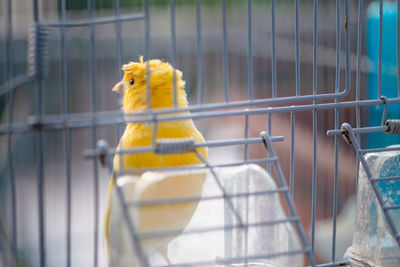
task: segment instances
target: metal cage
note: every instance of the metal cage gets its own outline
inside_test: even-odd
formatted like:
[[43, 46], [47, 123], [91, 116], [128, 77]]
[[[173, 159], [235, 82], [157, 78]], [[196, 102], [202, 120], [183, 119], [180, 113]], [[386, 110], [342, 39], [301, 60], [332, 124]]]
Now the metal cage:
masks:
[[[400, 246], [399, 232], [388, 211], [400, 206], [385, 206], [363, 155], [375, 149], [385, 151], [385, 144], [400, 142], [396, 136], [378, 148], [370, 148], [371, 140], [386, 138], [384, 132], [399, 134], [400, 72], [399, 17], [400, 1], [396, 1], [396, 9], [391, 1], [338, 0], [334, 1], [262, 1], [250, 0], [192, 1], [164, 0], [122, 1], [34, 1], [25, 3], [8, 0], [0, 2], [1, 32], [0, 143], [1, 147], [0, 194], [0, 250], [1, 266], [106, 266], [101, 237], [101, 222], [109, 174], [116, 181], [118, 174], [112, 172], [111, 157], [116, 153], [174, 153], [195, 152], [196, 147], [207, 146], [214, 156], [201, 167], [210, 170], [227, 204], [235, 197], [226, 193], [214, 171], [215, 167], [257, 164], [268, 170], [277, 182], [278, 189], [264, 194], [279, 194], [286, 213], [285, 220], [264, 222], [268, 224], [285, 223], [292, 224], [301, 240], [302, 249], [274, 254], [268, 253], [251, 257], [218, 259], [214, 261], [186, 262], [181, 264], [197, 266], [208, 264], [224, 265], [247, 264], [254, 258], [269, 258], [295, 254], [304, 254], [305, 264], [313, 266], [345, 266], [351, 263], [339, 252], [337, 219], [349, 195], [355, 194], [359, 163], [365, 168], [391, 230]], [[178, 108], [174, 100], [174, 108], [125, 114], [120, 111], [118, 97], [112, 98], [110, 87], [121, 78], [120, 66], [142, 54], [147, 59], [162, 58], [183, 71], [191, 104], [187, 109]], [[153, 123], [193, 118], [208, 140], [201, 145], [187, 140], [155, 140], [150, 147], [120, 151], [115, 150], [126, 123]], [[143, 266], [151, 266], [139, 246], [141, 235], [136, 234], [122, 190], [117, 190], [133, 242]], [[397, 11], [395, 27], [396, 37], [384, 35], [387, 26], [385, 10]], [[317, 223], [323, 219], [330, 219], [328, 241], [316, 240]], [[223, 226], [222, 230], [252, 226], [238, 218], [239, 224]], [[377, 15], [377, 31], [366, 17], [373, 13]], [[340, 134], [355, 148], [356, 154], [337, 138]], [[316, 249], [329, 242], [325, 259]], [[397, 60], [395, 66], [387, 64], [387, 53]], [[395, 85], [386, 85], [389, 76], [397, 78]], [[195, 233], [199, 235], [214, 230], [206, 227]], [[395, 52], [387, 48], [386, 43], [395, 43]], [[232, 147], [238, 148], [234, 158], [229, 157]], [[172, 202], [193, 201], [189, 199], [171, 199]], [[378, 5], [374, 13], [366, 5]], [[366, 35], [375, 40], [375, 46], [370, 44]]]

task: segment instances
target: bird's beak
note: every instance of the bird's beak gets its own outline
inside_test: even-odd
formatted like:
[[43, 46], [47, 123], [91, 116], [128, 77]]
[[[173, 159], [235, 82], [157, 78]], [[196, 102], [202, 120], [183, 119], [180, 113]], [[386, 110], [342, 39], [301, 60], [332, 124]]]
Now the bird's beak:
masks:
[[123, 94], [125, 91], [125, 85], [123, 81], [118, 82], [113, 88], [112, 91], [117, 93], [119, 94]]

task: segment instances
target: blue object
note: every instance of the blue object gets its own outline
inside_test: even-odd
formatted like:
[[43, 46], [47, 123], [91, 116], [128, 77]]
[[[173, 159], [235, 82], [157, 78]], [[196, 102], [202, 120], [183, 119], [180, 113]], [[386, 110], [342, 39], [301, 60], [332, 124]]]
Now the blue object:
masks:
[[[382, 193], [385, 205], [400, 205], [400, 179], [395, 181], [389, 181], [377, 183]], [[391, 177], [400, 175], [400, 153], [399, 155], [388, 158], [383, 164], [381, 168], [379, 173], [379, 177]], [[397, 230], [400, 231], [400, 209], [396, 209], [389, 211], [396, 225]]]
[[[384, 155], [385, 152], [380, 154], [376, 154], [377, 158], [373, 161], [373, 165], [377, 164], [379, 169], [377, 171], [377, 176], [381, 178], [390, 177], [395, 177], [400, 175], [400, 153], [391, 153], [391, 156]], [[392, 180], [388, 181], [376, 182], [385, 206], [395, 206], [400, 205], [400, 180]], [[371, 208], [371, 228], [370, 235], [373, 236], [377, 235], [378, 231], [378, 218], [375, 203], [372, 203]], [[398, 232], [400, 232], [400, 209], [395, 209], [388, 211], [393, 221]], [[383, 161], [381, 166], [379, 166], [380, 158], [384, 157]], [[388, 247], [393, 246], [389, 241]], [[377, 166], [371, 166], [372, 169], [376, 168]], [[391, 233], [395, 239], [394, 233]], [[388, 226], [387, 229], [391, 229]]]
[[[390, 98], [398, 97], [397, 80], [397, 3], [393, 1], [383, 1], [383, 21], [382, 44], [382, 80], [381, 95]], [[375, 1], [370, 4], [367, 11], [367, 32], [366, 36], [367, 46], [367, 55], [370, 60], [370, 71], [368, 75], [368, 99], [378, 99], [378, 75], [379, 41], [379, 2]], [[368, 135], [368, 147], [372, 148], [383, 147], [395, 144], [400, 144], [400, 135], [391, 135], [380, 133], [373, 133]], [[369, 109], [369, 126], [376, 126], [381, 125], [382, 114], [385, 106], [378, 107], [373, 105]], [[389, 104], [386, 119], [400, 119], [400, 104]]]

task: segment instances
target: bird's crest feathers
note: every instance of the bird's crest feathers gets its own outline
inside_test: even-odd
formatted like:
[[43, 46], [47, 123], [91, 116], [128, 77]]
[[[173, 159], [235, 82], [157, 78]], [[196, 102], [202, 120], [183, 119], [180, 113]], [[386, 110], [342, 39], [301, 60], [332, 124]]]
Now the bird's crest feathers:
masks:
[[[173, 68], [171, 64], [158, 59], [151, 59], [147, 61], [143, 61], [143, 56], [139, 56], [139, 62], [130, 62], [122, 66], [122, 70], [124, 71], [124, 76], [123, 80], [127, 86], [133, 81], [134, 85], [128, 86], [129, 88], [124, 95], [123, 104], [124, 111], [133, 112], [131, 111], [143, 110], [147, 105], [147, 92], [148, 86], [151, 91], [151, 104], [152, 108], [164, 108], [173, 107], [173, 96], [174, 86], [176, 86], [177, 98], [178, 107], [186, 107], [187, 103], [186, 94], [184, 90], [185, 83], [182, 79], [182, 72]], [[176, 83], [173, 82], [175, 75]]]

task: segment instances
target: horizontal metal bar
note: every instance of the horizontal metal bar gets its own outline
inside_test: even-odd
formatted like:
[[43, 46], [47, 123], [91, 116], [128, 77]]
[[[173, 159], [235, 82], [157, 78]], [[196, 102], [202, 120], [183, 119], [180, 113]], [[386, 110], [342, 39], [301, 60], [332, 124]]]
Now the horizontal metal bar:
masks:
[[123, 22], [130, 21], [140, 20], [145, 18], [145, 16], [142, 12], [137, 14], [126, 15], [122, 15], [118, 17], [113, 16], [94, 19], [88, 20], [79, 20], [71, 22], [66, 22], [62, 23], [58, 22], [40, 22], [40, 25], [42, 25], [50, 27], [78, 27], [95, 25], [108, 24], [119, 22]]
[[0, 135], [12, 133], [21, 133], [28, 132], [32, 131], [32, 130], [31, 126], [27, 123], [13, 123], [12, 125], [8, 124], [9, 125], [1, 125], [0, 128]]
[[224, 196], [223, 195], [213, 196], [193, 197], [171, 198], [151, 200], [141, 201], [127, 201], [127, 205], [133, 207], [147, 206], [166, 205], [170, 204], [183, 203], [203, 201], [209, 201], [222, 199], [229, 198], [237, 198], [255, 196], [260, 196], [277, 193], [283, 193], [288, 191], [288, 187], [283, 187], [285, 188], [280, 188], [272, 190], [259, 191], [257, 192], [246, 193], [228, 194]]
[[[223, 146], [240, 145], [247, 144], [245, 145], [253, 144], [262, 143], [264, 139], [260, 138], [250, 138], [246, 139], [235, 139], [219, 141], [220, 140], [209, 141], [203, 142], [205, 143], [198, 143], [198, 147], [212, 147]], [[284, 141], [284, 136], [274, 136], [270, 139], [274, 142], [280, 142]]]
[[[388, 130], [388, 127], [386, 126], [374, 126], [370, 127], [354, 128], [353, 129], [354, 133], [357, 134], [363, 134], [377, 132], [384, 132]], [[340, 135], [344, 133], [346, 131], [342, 129], [338, 130], [328, 130], [327, 132], [327, 136], [331, 136]]]
[[398, 151], [400, 150], [400, 146], [396, 146], [396, 147], [377, 148], [365, 149], [360, 149], [360, 152], [364, 154], [366, 153], [383, 152]]
[[314, 267], [332, 267], [345, 266], [349, 266], [350, 264], [351, 263], [347, 260], [342, 260], [338, 261], [334, 261], [336, 262], [322, 264], [314, 265]]
[[217, 259], [217, 263], [220, 264], [225, 264], [242, 262], [246, 263], [246, 266], [250, 265], [251, 267], [251, 264], [249, 264], [249, 261], [260, 259], [266, 259], [285, 256], [289, 256], [299, 254], [303, 254], [309, 252], [309, 248], [308, 248], [303, 249], [291, 250], [279, 252], [274, 253], [266, 254], [248, 255], [244, 257], [237, 257], [229, 259], [230, 258], [222, 259]]
[[[157, 117], [161, 111], [157, 110], [150, 112], [137, 112], [124, 115], [122, 112], [105, 112], [81, 113], [71, 116], [66, 114], [42, 116], [40, 120], [35, 117], [31, 120], [35, 123], [24, 123], [14, 124], [10, 127], [9, 125], [0, 125], [0, 134], [27, 132], [34, 130], [35, 127], [40, 127], [41, 131], [55, 130], [59, 130], [67, 128], [84, 128], [94, 126], [103, 126], [118, 125], [122, 123], [142, 123], [155, 121], [174, 121], [186, 119], [201, 119], [221, 117], [266, 114], [304, 111], [317, 110], [323, 110], [337, 108], [348, 108], [383, 104], [381, 99], [374, 100], [352, 101], [345, 102], [331, 103], [315, 104], [292, 106], [285, 106], [229, 111], [182, 114], [181, 109], [168, 109], [169, 114], [180, 113], [175, 115], [165, 115]], [[400, 98], [387, 99], [387, 103], [400, 103]]]
[[[263, 99], [254, 99], [250, 101], [240, 101], [232, 102], [221, 104], [220, 103], [214, 104], [194, 105], [187, 108], [180, 108], [181, 112], [184, 111], [189, 111], [193, 112], [196, 111], [201, 111], [232, 108], [246, 107], [268, 105], [291, 103], [307, 102], [334, 99], [339, 99], [347, 96], [348, 94], [347, 90], [339, 93], [333, 93], [314, 95], [291, 96], [287, 97], [282, 97]], [[160, 113], [169, 113], [168, 109], [167, 111], [160, 110]]]
[[[182, 113], [188, 111], [194, 112], [207, 111], [221, 109], [245, 107], [291, 103], [331, 99], [337, 99], [334, 94], [323, 94], [321, 95], [311, 95], [297, 96], [283, 97], [271, 99], [261, 99], [249, 101], [239, 101], [227, 103], [208, 104], [200, 105], [193, 105], [186, 108], [169, 108], [140, 112], [136, 112], [124, 115], [122, 111], [98, 112], [94, 114], [90, 112], [73, 114], [51, 115], [45, 116], [43, 123], [45, 123], [46, 118], [54, 123], [62, 117], [66, 125], [62, 125], [63, 129], [68, 125], [72, 128], [86, 127], [83, 125], [72, 125], [74, 117], [77, 120], [82, 120], [82, 118], [88, 117], [92, 118], [97, 114], [97, 118], [104, 117], [114, 117], [122, 117], [122, 122], [124, 116], [138, 116], [142, 117], [150, 114], [151, 118], [143, 121], [148, 122], [154, 120], [154, 116], [161, 114], [167, 114]], [[375, 100], [353, 101], [361, 106], [368, 105], [383, 104], [383, 99], [377, 99]], [[400, 103], [400, 98], [394, 98], [392, 99], [387, 99], [385, 103]], [[105, 123], [104, 125], [108, 125], [113, 123]], [[117, 123], [122, 123], [119, 119]], [[2, 132], [0, 126], [0, 135]], [[343, 103], [351, 103], [349, 102], [340, 102]], [[126, 122], [134, 122], [129, 120]], [[101, 126], [103, 125], [97, 124]]]
[[[247, 139], [237, 139], [219, 140], [207, 141], [200, 143], [195, 143], [194, 146], [195, 148], [200, 147], [212, 147], [229, 146], [238, 145], [255, 144], [263, 142], [262, 138], [249, 138]], [[109, 149], [106, 153], [112, 155], [119, 154], [132, 154], [152, 152], [156, 152], [157, 146], [148, 146], [146, 147], [137, 148], [129, 149], [121, 149], [117, 151], [116, 149]], [[96, 157], [100, 155], [100, 154], [105, 152], [102, 150], [96, 149], [88, 150], [84, 153], [85, 157]], [[279, 142], [284, 140], [284, 136], [276, 136], [271, 138], [273, 142]]]
[[186, 235], [204, 233], [219, 231], [223, 231], [235, 229], [246, 228], [258, 227], [276, 225], [276, 224], [291, 223], [295, 222], [300, 221], [300, 217], [289, 217], [289, 218], [277, 220], [265, 221], [255, 223], [241, 224], [243, 225], [238, 224], [230, 225], [217, 226], [188, 229], [167, 230], [159, 231], [154, 231], [150, 232], [138, 233], [138, 239], [149, 239], [166, 237], [180, 235]]
[[376, 178], [376, 177], [371, 179], [371, 182], [378, 182], [393, 181], [400, 180], [400, 176], [393, 176], [389, 177], [380, 177]]
[[[305, 102], [309, 102], [323, 100], [336, 99], [341, 98], [337, 96], [342, 93], [332, 93], [328, 94], [310, 95], [296, 96], [282, 97], [262, 99], [255, 99], [251, 101], [234, 101], [227, 103], [217, 103], [198, 105], [192, 105], [186, 108], [166, 108], [148, 111], [137, 112], [125, 115], [138, 115], [143, 116], [148, 115], [169, 114], [173, 113], [194, 112], [198, 112], [216, 110], [223, 109], [242, 108], [258, 106], [273, 105], [294, 103]], [[387, 99], [388, 104], [394, 102], [400, 102], [400, 98]], [[374, 102], [374, 104], [383, 104], [383, 100], [379, 99], [369, 100]], [[118, 111], [119, 115], [123, 112]]]
[[382, 207], [384, 208], [382, 209], [387, 210], [391, 210], [400, 209], [400, 205], [386, 205]]
[[[303, 102], [312, 101], [312, 95], [307, 100], [295, 101], [303, 96], [299, 96], [297, 97], [285, 97], [272, 99], [260, 100], [259, 104], [254, 104], [257, 100], [241, 102], [231, 102], [228, 104], [220, 104], [199, 106], [195, 106], [187, 108], [165, 109], [153, 110], [149, 112], [140, 112], [125, 114], [128, 123], [130, 116], [140, 116], [149, 115], [153, 116], [161, 114], [166, 114], [181, 113], [179, 118], [190, 118], [194, 119], [197, 118], [196, 113], [191, 116], [182, 113], [186, 111], [197, 112], [201, 112], [220, 109], [242, 107], [269, 105], [296, 102]], [[379, 105], [385, 104], [382, 99], [376, 99], [372, 100], [352, 101], [345, 102], [314, 104], [310, 105], [284, 106], [264, 108], [248, 109], [238, 114], [233, 111], [226, 111], [222, 113], [228, 116], [241, 115], [249, 114], [250, 115], [255, 111], [262, 111], [255, 114], [266, 113], [273, 113], [316, 110], [321, 109], [343, 108], [360, 107], [362, 106]], [[393, 103], [400, 103], [400, 97], [398, 98], [394, 98], [386, 99], [386, 103], [390, 104]], [[159, 117], [159, 121], [168, 120], [172, 120], [167, 116]], [[213, 114], [217, 112], [205, 113], [206, 114]], [[148, 122], [149, 120], [144, 121]]]
[[15, 88], [29, 82], [32, 82], [34, 79], [34, 77], [27, 76], [26, 74], [22, 74], [13, 78], [0, 86], [0, 96], [1, 96], [10, 92]]
[[[158, 167], [150, 168], [145, 168], [135, 169], [133, 168], [129, 169], [125, 169], [115, 173], [117, 176], [130, 174], [131, 175], [138, 175], [144, 172], [145, 171], [174, 171], [185, 170], [204, 169], [209, 168], [204, 165], [201, 164], [197, 165], [176, 166], [157, 168]], [[217, 167], [228, 167], [239, 166], [249, 164], [253, 164], [271, 162], [275, 162], [279, 159], [276, 157], [265, 157], [267, 158], [262, 158], [254, 159], [243, 161], [231, 163], [217, 164], [210, 164], [211, 169], [212, 168]]]
[[[278, 257], [294, 255], [299, 254], [304, 254], [309, 252], [311, 248], [307, 247], [302, 250], [301, 249], [297, 250], [292, 250], [274, 253], [266, 254], [262, 254], [248, 255], [244, 257], [219, 258], [215, 260], [203, 261], [193, 261], [185, 263], [176, 264], [168, 265], [170, 267], [177, 267], [198, 266], [213, 266], [217, 263], [219, 265], [224, 265], [236, 263], [239, 264], [243, 262], [250, 266], [251, 266], [252, 261], [257, 260], [264, 259], [268, 259]], [[168, 267], [166, 266], [158, 266], [161, 267]]]

